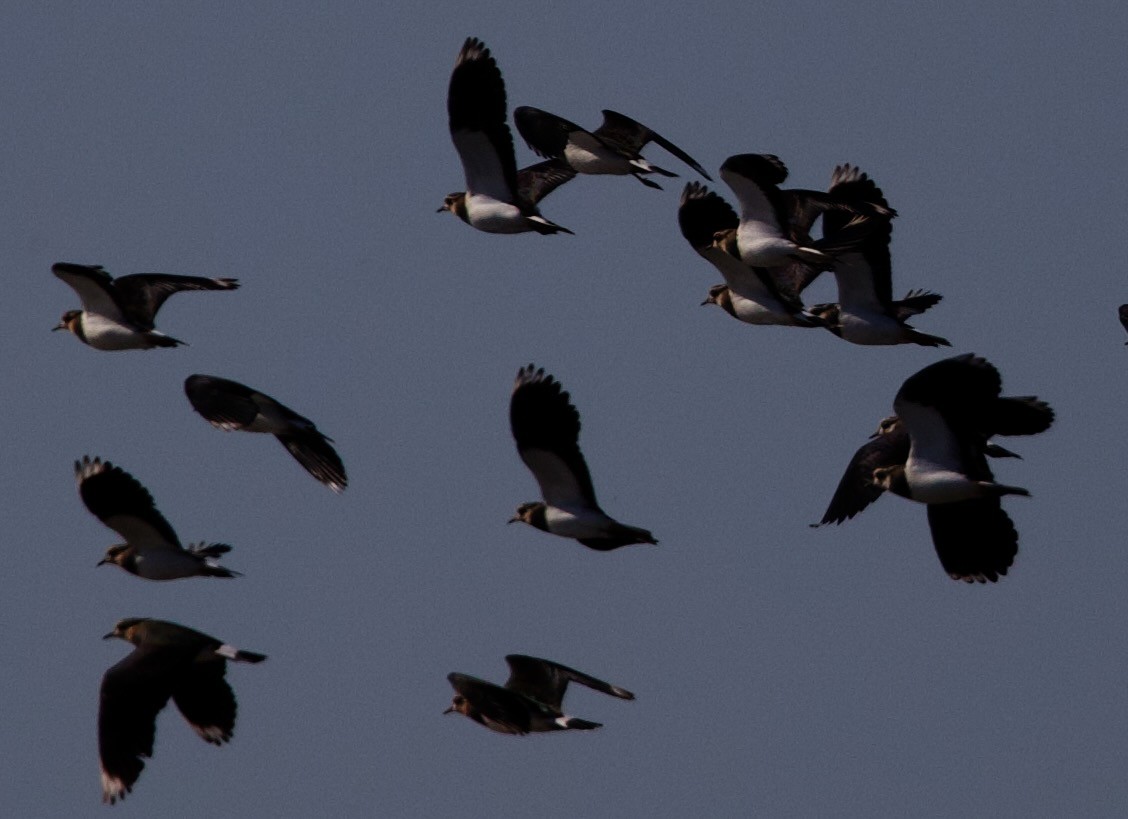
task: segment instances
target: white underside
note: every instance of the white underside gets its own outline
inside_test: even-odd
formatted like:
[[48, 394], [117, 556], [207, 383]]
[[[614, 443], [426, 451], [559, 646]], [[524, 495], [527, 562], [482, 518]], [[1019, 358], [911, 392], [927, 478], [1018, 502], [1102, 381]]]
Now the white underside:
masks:
[[584, 539], [605, 537], [614, 521], [602, 513], [588, 509], [579, 509], [571, 511], [549, 505], [546, 509], [546, 523], [549, 532], [561, 536], [579, 539]]
[[564, 151], [564, 159], [577, 173], [586, 174], [600, 174], [623, 175], [637, 172], [643, 169], [632, 164], [630, 160], [618, 153], [605, 149], [587, 149], [569, 142]]
[[195, 576], [200, 573], [201, 564], [199, 560], [183, 552], [157, 552], [139, 554], [136, 559], [136, 567], [138, 575], [144, 578], [152, 580], [169, 580]]
[[922, 463], [910, 458], [905, 467], [905, 475], [909, 486], [912, 499], [928, 504], [944, 504], [985, 497], [994, 494], [985, 488], [989, 483], [972, 480], [961, 473], [939, 468], [932, 464]]
[[910, 342], [910, 328], [883, 313], [851, 312], [840, 310], [839, 319], [842, 338], [849, 342], [861, 345], [892, 345]]
[[96, 313], [83, 312], [81, 319], [81, 324], [86, 343], [97, 349], [104, 350], [149, 349], [156, 346], [149, 337], [163, 335], [155, 331], [142, 332]]
[[530, 219], [515, 205], [497, 200], [489, 196], [478, 194], [468, 194], [466, 200], [467, 218], [469, 223], [478, 230], [494, 233], [518, 233], [532, 230], [529, 224]]
[[792, 326], [797, 324], [793, 314], [784, 310], [780, 304], [769, 296], [764, 298], [763, 302], [747, 298], [730, 289], [730, 295], [735, 317], [744, 322], [755, 325], [777, 325]]

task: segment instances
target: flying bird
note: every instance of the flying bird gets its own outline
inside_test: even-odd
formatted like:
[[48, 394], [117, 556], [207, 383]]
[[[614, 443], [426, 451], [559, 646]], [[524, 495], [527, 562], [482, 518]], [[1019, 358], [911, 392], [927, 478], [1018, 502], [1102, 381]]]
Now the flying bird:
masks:
[[[1024, 488], [996, 483], [987, 462], [987, 455], [1014, 455], [1005, 449], [993, 450], [987, 439], [995, 435], [1027, 435], [1040, 433], [1050, 426], [1055, 415], [1048, 405], [1034, 397], [1001, 397], [1001, 378], [997, 370], [983, 358], [968, 354], [936, 362], [906, 379], [893, 401], [897, 419], [878, 431], [883, 441], [856, 453], [822, 522], [839, 522], [853, 516], [886, 490], [926, 504], [932, 540], [944, 570], [954, 579], [975, 582], [997, 581], [1010, 568], [1017, 553], [1018, 534], [1000, 502], [1004, 495], [1030, 495]], [[908, 450], [904, 448], [904, 434], [908, 435]], [[863, 473], [872, 468], [868, 482]]]
[[[951, 346], [947, 339], [919, 332], [906, 323], [910, 317], [922, 313], [940, 301], [941, 295], [926, 291], [910, 291], [901, 301], [892, 299], [892, 274], [890, 248], [892, 220], [877, 218], [865, 236], [851, 246], [843, 247], [843, 241], [853, 239], [857, 231], [848, 212], [828, 210], [822, 214], [824, 240], [840, 248], [835, 255], [833, 273], [837, 283], [839, 302], [812, 306], [809, 310], [823, 319], [828, 329], [845, 340], [859, 345], [886, 345], [910, 343], [926, 346]], [[847, 164], [835, 167], [828, 195], [842, 202], [851, 203], [860, 209], [870, 206], [886, 210], [890, 208], [882, 192], [868, 175], [854, 166]]]
[[514, 120], [518, 130], [530, 148], [540, 156], [562, 161], [579, 174], [632, 175], [646, 186], [661, 189], [660, 185], [644, 177], [650, 173], [675, 178], [677, 174], [659, 167], [642, 157], [639, 151], [652, 140], [707, 179], [712, 179], [699, 163], [681, 149], [646, 126], [622, 114], [606, 109], [602, 110], [603, 122], [595, 131], [589, 131], [561, 117], [530, 106], [521, 106], [514, 110]]
[[332, 440], [319, 431], [314, 423], [267, 395], [235, 381], [215, 376], [196, 374], [186, 378], [184, 386], [187, 397], [195, 410], [214, 426], [225, 431], [236, 430], [274, 434], [290, 453], [311, 475], [338, 494], [347, 487], [347, 476], [342, 461], [332, 445]]
[[[892, 415], [882, 420], [870, 440], [856, 451], [845, 471], [821, 521], [811, 526], [842, 523], [858, 514], [883, 494], [886, 488], [874, 480], [874, 472], [881, 468], [904, 466], [908, 458], [910, 443], [908, 430], [898, 416]], [[982, 420], [980, 432], [985, 456], [997, 458], [1021, 456], [989, 440], [993, 435], [1032, 435], [1046, 430], [1053, 421], [1054, 413], [1046, 403], [1030, 396], [1020, 397], [1000, 397], [994, 411]]]
[[633, 693], [557, 663], [524, 655], [508, 655], [506, 661], [512, 671], [505, 685], [501, 686], [462, 673], [452, 673], [447, 676], [456, 693], [450, 706], [444, 713], [460, 713], [496, 732], [513, 735], [570, 729], [587, 730], [598, 728], [602, 724], [564, 715], [562, 711], [562, 700], [569, 682], [576, 682], [603, 693], [626, 700], [634, 700]]
[[578, 540], [581, 544], [599, 551], [607, 551], [633, 544], [658, 544], [652, 534], [644, 529], [619, 523], [607, 515], [598, 505], [588, 468], [579, 447], [580, 418], [567, 393], [553, 377], [530, 364], [518, 371], [510, 403], [510, 424], [520, 457], [533, 474], [540, 487], [543, 501], [523, 503], [509, 522], [523, 522], [549, 533]]
[[482, 41], [472, 37], [466, 40], [459, 54], [451, 76], [448, 92], [448, 111], [451, 136], [464, 170], [466, 191], [448, 194], [438, 212], [450, 211], [475, 228], [489, 233], [517, 233], [534, 231], [541, 234], [568, 233], [572, 231], [543, 218], [536, 204], [555, 189], [575, 176], [575, 171], [559, 160], [549, 160], [517, 171], [512, 137], [507, 121], [506, 93], [501, 73], [489, 50]]
[[155, 330], [154, 323], [156, 314], [170, 296], [180, 291], [233, 290], [240, 286], [234, 278], [209, 278], [151, 273], [128, 275], [114, 278], [101, 267], [59, 262], [52, 266], [52, 273], [76, 290], [84, 309], [66, 311], [53, 330], [68, 330], [84, 343], [99, 350], [151, 349], [157, 347], [174, 347], [185, 343]]
[[113, 564], [134, 575], [151, 580], [168, 580], [198, 576], [227, 578], [239, 576], [237, 572], [216, 565], [213, 561], [231, 550], [229, 545], [217, 543], [191, 544], [185, 549], [170, 525], [157, 509], [150, 494], [133, 476], [109, 462], [96, 457], [85, 456], [75, 463], [75, 474], [80, 497], [90, 512], [125, 539], [125, 543], [110, 546], [102, 560], [96, 565]]
[[236, 714], [236, 699], [225, 678], [226, 660], [257, 663], [267, 659], [265, 655], [237, 649], [201, 632], [170, 622], [145, 618], [129, 618], [119, 621], [104, 639], [119, 638], [134, 644], [135, 650], [105, 672], [101, 685], [98, 724], [98, 738], [104, 803], [113, 804], [130, 793], [145, 765], [142, 759], [152, 757], [156, 718], [170, 698], [195, 732], [209, 744], [221, 745], [232, 738]]
[[734, 210], [722, 197], [696, 182], [690, 182], [683, 188], [678, 213], [679, 226], [684, 237], [697, 253], [716, 268], [724, 278], [725, 283], [713, 286], [702, 305], [717, 304], [734, 318], [755, 325], [778, 325], [808, 327], [823, 326], [823, 321], [805, 310], [796, 289], [809, 266], [798, 261], [787, 267], [766, 268], [749, 266], [724, 242], [734, 242], [740, 221]]
[[[813, 278], [818, 271], [833, 268], [837, 254], [856, 245], [873, 227], [874, 223], [895, 216], [895, 211], [870, 203], [847, 202], [824, 192], [799, 189], [783, 190], [779, 188], [788, 176], [788, 169], [777, 156], [768, 154], [741, 154], [729, 157], [721, 166], [721, 176], [737, 197], [740, 207], [740, 219], [734, 235], [727, 239], [730, 252], [736, 252], [741, 260], [749, 266], [771, 268], [792, 266], [796, 262], [806, 263], [814, 268], [807, 278]], [[829, 211], [840, 211], [848, 214], [850, 230], [843, 229], [837, 237], [813, 241], [808, 232], [817, 216]]]

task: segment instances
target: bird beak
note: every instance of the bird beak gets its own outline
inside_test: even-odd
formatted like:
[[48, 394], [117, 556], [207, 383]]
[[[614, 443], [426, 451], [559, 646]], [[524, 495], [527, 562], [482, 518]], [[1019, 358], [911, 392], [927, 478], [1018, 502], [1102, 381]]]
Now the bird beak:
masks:
[[66, 325], [65, 322], [59, 322], [58, 324], [51, 328], [52, 331], [56, 331], [66, 329]]
[[444, 715], [455, 712], [455, 709], [453, 705], [444, 710], [443, 712], [443, 716]]
[[707, 298], [707, 299], [702, 302], [701, 302], [700, 306], [705, 306], [711, 303], [711, 298]]
[[106, 564], [111, 562], [109, 558], [102, 558], [96, 565], [96, 567]]
[[448, 210], [448, 206], [445, 203], [444, 205], [437, 209], [435, 213], [441, 213], [447, 210]]
[[514, 515], [516, 516], [511, 517], [507, 522], [507, 524], [511, 524], [515, 522], [520, 522], [522, 519], [518, 516]]
[[116, 632], [111, 632], [104, 635], [103, 635], [102, 639], [104, 640], [113, 638], [117, 636]]

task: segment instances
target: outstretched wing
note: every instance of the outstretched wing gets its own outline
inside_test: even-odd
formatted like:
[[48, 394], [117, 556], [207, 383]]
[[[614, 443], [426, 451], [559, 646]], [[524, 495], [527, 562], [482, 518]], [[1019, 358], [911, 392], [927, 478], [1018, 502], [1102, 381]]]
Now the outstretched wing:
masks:
[[512, 202], [517, 188], [517, 173], [512, 136], [506, 120], [506, 91], [500, 70], [485, 43], [472, 37], [467, 39], [460, 51], [451, 75], [448, 91], [448, 112], [451, 137], [463, 165], [467, 193], [487, 195], [501, 202]]
[[75, 473], [80, 496], [89, 511], [110, 528], [117, 532], [131, 545], [148, 550], [180, 550], [181, 546], [176, 533], [156, 508], [149, 492], [131, 475], [108, 461], [84, 456], [82, 460], [75, 462]]
[[125, 275], [114, 280], [120, 306], [130, 320], [145, 329], [152, 329], [156, 314], [166, 300], [175, 293], [186, 291], [231, 290], [236, 289], [240, 286], [235, 278], [211, 278], [153, 273]]
[[652, 141], [693, 169], [708, 180], [712, 181], [709, 175], [700, 164], [683, 150], [648, 127], [620, 113], [605, 108], [602, 112], [604, 118], [601, 126], [594, 131], [594, 136], [625, 153], [636, 156], [647, 143]]
[[506, 660], [512, 671], [505, 687], [559, 710], [569, 681], [575, 682], [609, 695], [628, 700], [634, 700], [634, 693], [558, 663], [525, 655], [507, 655]]
[[530, 364], [518, 372], [510, 404], [511, 429], [521, 458], [537, 480], [546, 503], [559, 508], [598, 507], [588, 468], [578, 445], [580, 426], [579, 413], [569, 400], [569, 395], [553, 377]]

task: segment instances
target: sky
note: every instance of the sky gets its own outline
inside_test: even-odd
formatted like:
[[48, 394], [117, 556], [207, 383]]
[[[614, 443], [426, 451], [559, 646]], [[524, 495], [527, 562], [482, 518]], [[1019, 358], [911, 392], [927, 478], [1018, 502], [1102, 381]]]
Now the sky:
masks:
[[[375, 816], [1118, 816], [1128, 806], [1128, 654], [1125, 650], [1128, 509], [1122, 426], [1128, 349], [1115, 312], [1128, 290], [1113, 242], [1123, 232], [1128, 12], [1117, 4], [912, 3], [577, 3], [543, 16], [524, 4], [46, 3], [9, 11], [0, 30], [0, 245], [6, 276], [0, 480], [7, 557], [0, 588], [5, 813], [18, 817]], [[778, 153], [794, 187], [824, 188], [838, 162], [868, 171], [900, 214], [893, 231], [894, 290], [933, 289], [945, 299], [913, 325], [952, 340], [951, 349], [852, 346], [822, 331], [748, 326], [701, 302], [718, 277], [677, 232], [677, 195], [696, 174], [653, 145], [647, 158], [682, 175], [655, 192], [628, 178], [582, 177], [551, 194], [541, 210], [577, 235], [485, 235], [435, 208], [464, 182], [446, 124], [446, 82], [465, 37], [482, 37], [500, 63], [512, 107], [530, 104], [593, 127], [608, 107], [648, 124], [715, 173], [729, 154]], [[1049, 433], [1004, 442], [1024, 459], [994, 463], [997, 479], [1032, 492], [1004, 502], [1021, 536], [1013, 571], [996, 585], [965, 586], [940, 570], [922, 506], [889, 496], [843, 526], [814, 529], [850, 457], [886, 414], [903, 379], [935, 360], [971, 351], [1000, 368], [1005, 394], [1041, 396], [1058, 414]], [[172, 707], [159, 716], [154, 757], [123, 804], [101, 806], [95, 726], [100, 678], [130, 647], [99, 638], [128, 616], [167, 618], [270, 657], [261, 665], [228, 665], [240, 707], [233, 742], [219, 749], [199, 741]], [[662, 544], [600, 553], [506, 520], [538, 491], [511, 442], [507, 409], [514, 374], [528, 361], [544, 367], [568, 389], [583, 418], [581, 442], [602, 505], [613, 517], [652, 530]], [[96, 563], [117, 537], [85, 510], [74, 488], [73, 461], [87, 454], [111, 460], [142, 481], [183, 540], [231, 543], [224, 564], [244, 577], [151, 583]], [[239, 277], [237, 292], [179, 294], [163, 307], [157, 327], [189, 344], [174, 350], [99, 352], [50, 329], [78, 298], [49, 272], [56, 260], [105, 265], [108, 271]], [[448, 714], [451, 671], [503, 682], [509, 652], [551, 658], [636, 692], [632, 703], [573, 686], [564, 706], [603, 729], [509, 738]], [[312, 480], [269, 436], [217, 432], [190, 409], [181, 384], [193, 372], [237, 379], [280, 399], [334, 438], [351, 480], [341, 497]], [[812, 284], [809, 302], [835, 300], [832, 279]], [[536, 160], [518, 138], [518, 163]]]

